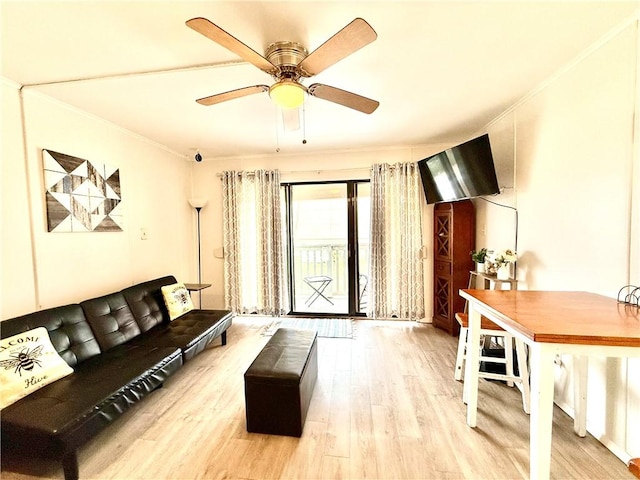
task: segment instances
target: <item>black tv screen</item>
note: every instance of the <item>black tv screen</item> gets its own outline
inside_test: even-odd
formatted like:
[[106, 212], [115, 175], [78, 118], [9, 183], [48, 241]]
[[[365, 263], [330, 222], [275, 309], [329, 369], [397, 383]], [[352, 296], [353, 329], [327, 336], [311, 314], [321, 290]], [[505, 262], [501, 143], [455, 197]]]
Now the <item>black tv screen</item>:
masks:
[[453, 201], [487, 195], [492, 195], [500, 192], [498, 184], [488, 134], [479, 137], [419, 161], [418, 164], [425, 193], [428, 204], [446, 201]]

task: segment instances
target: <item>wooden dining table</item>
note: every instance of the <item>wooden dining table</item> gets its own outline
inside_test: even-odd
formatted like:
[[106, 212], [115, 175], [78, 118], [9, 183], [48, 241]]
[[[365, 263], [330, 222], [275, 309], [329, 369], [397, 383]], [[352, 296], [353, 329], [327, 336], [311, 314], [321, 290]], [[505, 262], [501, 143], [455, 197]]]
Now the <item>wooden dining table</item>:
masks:
[[[476, 428], [477, 420], [479, 355], [481, 315], [485, 316], [528, 345], [531, 383], [530, 442], [530, 479], [546, 479], [550, 478], [555, 359], [558, 354], [569, 354], [585, 360], [592, 355], [604, 357], [640, 357], [640, 310], [638, 306], [622, 303], [612, 298], [588, 292], [513, 290], [485, 290], [463, 289], [459, 294], [468, 301], [469, 327], [465, 382], [468, 382], [467, 425]], [[584, 403], [576, 406], [576, 417], [581, 416], [575, 429], [584, 431], [586, 400], [585, 393]], [[580, 392], [586, 392], [586, 367], [578, 379]]]

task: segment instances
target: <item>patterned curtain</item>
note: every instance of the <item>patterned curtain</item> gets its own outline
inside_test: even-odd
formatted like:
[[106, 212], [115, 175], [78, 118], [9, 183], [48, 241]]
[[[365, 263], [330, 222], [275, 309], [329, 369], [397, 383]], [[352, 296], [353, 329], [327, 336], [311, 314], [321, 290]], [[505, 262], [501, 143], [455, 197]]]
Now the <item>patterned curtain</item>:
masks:
[[384, 164], [373, 165], [371, 171], [371, 243], [370, 260], [371, 287], [368, 316], [375, 318], [392, 318], [417, 320], [425, 317], [423, 264], [420, 253], [422, 247], [421, 184], [417, 163], [399, 163], [394, 165]]
[[283, 246], [280, 188], [280, 176], [278, 171], [258, 170], [254, 172], [227, 171], [222, 173], [223, 191], [224, 239], [225, 265], [225, 300], [227, 307], [237, 314], [255, 313], [265, 315], [280, 315], [288, 312], [288, 301]]

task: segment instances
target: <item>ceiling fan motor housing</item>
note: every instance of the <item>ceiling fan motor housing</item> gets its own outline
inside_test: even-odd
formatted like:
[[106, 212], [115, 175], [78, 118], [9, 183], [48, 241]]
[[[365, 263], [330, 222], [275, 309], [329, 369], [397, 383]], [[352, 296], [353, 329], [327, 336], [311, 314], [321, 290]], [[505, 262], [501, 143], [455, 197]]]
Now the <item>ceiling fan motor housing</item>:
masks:
[[307, 57], [308, 53], [306, 49], [300, 44], [296, 42], [277, 42], [272, 44], [267, 48], [265, 56], [272, 64], [278, 67], [279, 73], [274, 76], [278, 79], [287, 78], [294, 80], [298, 80], [301, 75], [297, 67], [298, 64]]

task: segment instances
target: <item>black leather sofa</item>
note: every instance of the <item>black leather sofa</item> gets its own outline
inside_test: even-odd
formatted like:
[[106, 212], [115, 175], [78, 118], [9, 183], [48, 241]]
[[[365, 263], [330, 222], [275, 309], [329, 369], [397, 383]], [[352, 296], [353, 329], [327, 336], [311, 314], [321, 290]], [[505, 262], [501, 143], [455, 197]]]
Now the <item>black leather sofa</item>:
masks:
[[34, 392], [0, 411], [0, 431], [3, 456], [27, 460], [31, 454], [61, 460], [66, 480], [76, 480], [79, 475], [77, 449], [122, 415], [129, 407], [162, 385], [166, 379], [218, 337], [226, 345], [226, 332], [232, 322], [231, 312], [222, 310], [193, 310], [170, 322], [160, 288], [177, 282], [173, 276], [167, 276], [128, 287], [121, 291], [73, 304], [36, 312], [0, 322], [0, 338], [5, 338], [39, 327], [45, 327], [57, 352], [73, 368], [74, 372]]

